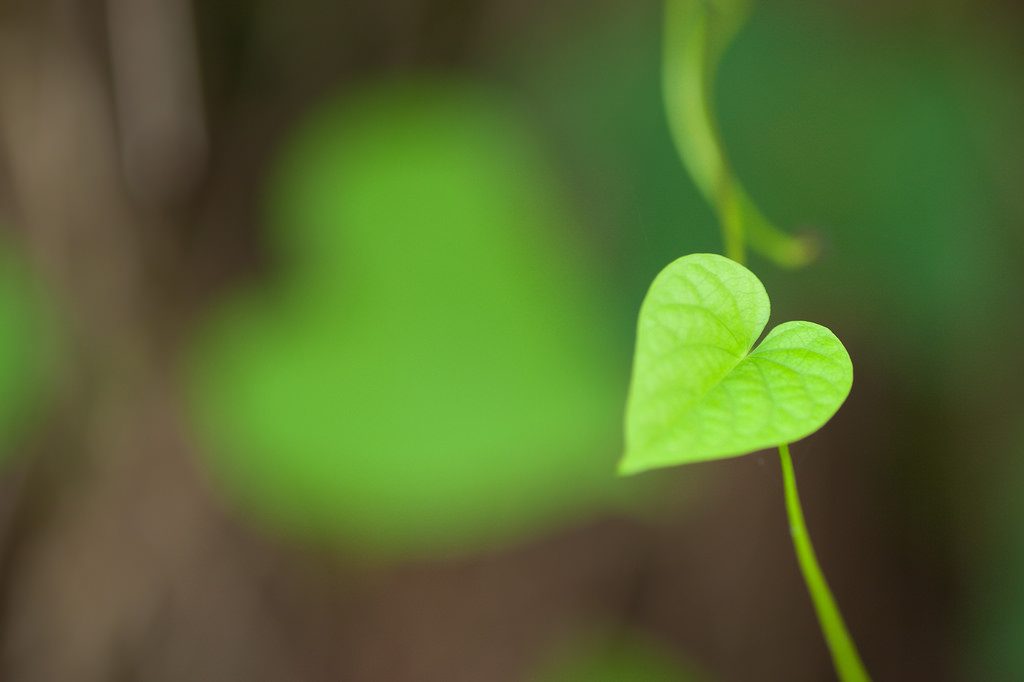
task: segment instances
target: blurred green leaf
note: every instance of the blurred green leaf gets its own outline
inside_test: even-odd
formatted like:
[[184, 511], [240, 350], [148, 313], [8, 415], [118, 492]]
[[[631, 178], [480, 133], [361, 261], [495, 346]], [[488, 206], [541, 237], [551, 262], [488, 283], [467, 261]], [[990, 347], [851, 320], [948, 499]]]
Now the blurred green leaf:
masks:
[[599, 638], [570, 647], [541, 671], [530, 678], [531, 682], [684, 682], [702, 679], [653, 643], [635, 636], [612, 640]]
[[565, 519], [604, 500], [614, 481], [611, 473], [623, 379], [595, 287], [566, 227], [572, 223], [552, 188], [557, 184], [539, 156], [536, 143], [501, 100], [467, 85], [427, 81], [387, 86], [327, 103], [305, 122], [288, 145], [274, 186], [271, 210], [274, 242], [288, 258], [283, 290], [242, 296], [218, 315], [197, 349], [195, 394], [199, 416], [211, 438], [216, 475], [253, 511], [292, 532], [388, 551], [444, 550], [494, 541]]
[[627, 410], [627, 450], [619, 469], [625, 473], [738, 455], [798, 440], [818, 430], [841, 406], [852, 386], [852, 364], [844, 346], [828, 329], [809, 322], [788, 322], [775, 327], [755, 349], [751, 350], [768, 322], [770, 306], [764, 287], [753, 273], [727, 258], [712, 254], [693, 254], [674, 261], [655, 279], [640, 311], [634, 371]]
[[0, 460], [8, 456], [16, 439], [23, 434], [26, 425], [38, 403], [46, 380], [46, 363], [52, 339], [44, 319], [43, 307], [26, 267], [15, 252], [5, 245], [0, 245]]

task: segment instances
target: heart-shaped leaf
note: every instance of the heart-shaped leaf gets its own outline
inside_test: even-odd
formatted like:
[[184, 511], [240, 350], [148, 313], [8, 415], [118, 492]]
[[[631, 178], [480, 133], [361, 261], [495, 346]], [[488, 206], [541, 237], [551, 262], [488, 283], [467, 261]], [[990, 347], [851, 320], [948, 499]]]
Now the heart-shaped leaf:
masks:
[[325, 102], [287, 144], [272, 197], [272, 235], [285, 266], [280, 289], [253, 291], [229, 303], [200, 336], [194, 354], [194, 403], [218, 484], [259, 518], [296, 535], [382, 553], [448, 552], [512, 539], [585, 514], [620, 493], [603, 454], [612, 455], [621, 391], [612, 336], [593, 277], [564, 228], [570, 222], [534, 138], [502, 100], [470, 84], [425, 81], [390, 84]]
[[626, 417], [626, 453], [620, 465], [620, 472], [633, 473], [649, 469], [741, 455], [807, 437], [823, 426], [842, 405], [852, 386], [852, 363], [842, 343], [826, 328], [810, 322], [788, 322], [775, 327], [754, 350], [750, 351], [769, 319], [770, 305], [766, 291], [756, 276], [742, 265], [716, 254], [694, 254], [678, 259], [663, 270], [654, 281], [641, 308], [632, 381]]

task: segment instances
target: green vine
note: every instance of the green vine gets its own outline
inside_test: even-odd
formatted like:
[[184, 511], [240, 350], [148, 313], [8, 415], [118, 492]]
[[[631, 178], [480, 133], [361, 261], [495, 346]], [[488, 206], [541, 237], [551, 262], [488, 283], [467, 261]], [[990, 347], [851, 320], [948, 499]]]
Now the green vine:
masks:
[[713, 78], [722, 54], [750, 12], [748, 0], [667, 0], [664, 58], [664, 92], [670, 131], [685, 167], [718, 216], [727, 258], [711, 254], [690, 254], [671, 263], [655, 279], [641, 307], [632, 380], [626, 414], [626, 451], [619, 468], [624, 475], [674, 465], [732, 457], [771, 447], [778, 447], [783, 475], [786, 508], [796, 557], [839, 678], [845, 682], [859, 682], [869, 679], [821, 569], [806, 528], [788, 445], [821, 429], [845, 401], [853, 382], [852, 361], [839, 339], [828, 329], [810, 322], [788, 322], [777, 326], [755, 347], [768, 321], [771, 305], [761, 281], [743, 265], [748, 247], [782, 266], [803, 266], [816, 256], [813, 244], [778, 231], [761, 213], [735, 177], [723, 149], [712, 107]]
[[817, 255], [817, 244], [811, 239], [793, 237], [780, 230], [765, 217], [736, 178], [729, 164], [715, 120], [713, 101], [715, 74], [723, 53], [750, 13], [749, 0], [667, 0], [665, 20], [663, 85], [666, 110], [671, 135], [686, 168], [706, 199], [715, 209], [723, 229], [726, 256], [743, 264], [747, 246], [780, 266], [799, 267], [811, 262]]
[[869, 680], [869, 678], [822, 571], [820, 567], [806, 527], [797, 488], [793, 466], [788, 445], [784, 443], [778, 447], [783, 475], [786, 505], [795, 553], [835, 666], [840, 679], [849, 682]]

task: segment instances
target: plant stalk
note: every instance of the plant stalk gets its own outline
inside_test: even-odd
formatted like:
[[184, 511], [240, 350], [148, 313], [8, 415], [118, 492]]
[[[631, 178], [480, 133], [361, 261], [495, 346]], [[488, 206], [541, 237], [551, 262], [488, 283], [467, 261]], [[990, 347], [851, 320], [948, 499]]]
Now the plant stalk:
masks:
[[786, 507], [795, 554], [812, 601], [823, 634], [839, 678], [843, 682], [870, 682], [869, 677], [847, 628], [819, 564], [807, 530], [796, 484], [794, 471], [788, 445], [781, 444], [779, 450], [784, 483]]
[[744, 23], [751, 8], [751, 0], [665, 0], [662, 87], [669, 132], [682, 161], [694, 182], [715, 211], [721, 228], [726, 256], [742, 264], [747, 246], [783, 267], [801, 267], [817, 257], [817, 244], [812, 240], [792, 236], [773, 225], [759, 210], [735, 176], [726, 156], [714, 110], [714, 80], [720, 58], [736, 33]]

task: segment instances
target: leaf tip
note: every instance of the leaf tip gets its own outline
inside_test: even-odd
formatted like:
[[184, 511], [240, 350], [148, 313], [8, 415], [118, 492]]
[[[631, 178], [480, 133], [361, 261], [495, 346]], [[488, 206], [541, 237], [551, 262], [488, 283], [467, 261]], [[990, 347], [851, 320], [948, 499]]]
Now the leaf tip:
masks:
[[629, 476], [640, 473], [648, 469], [647, 467], [637, 463], [636, 460], [627, 453], [620, 460], [617, 466], [617, 472], [618, 476], [623, 477]]

